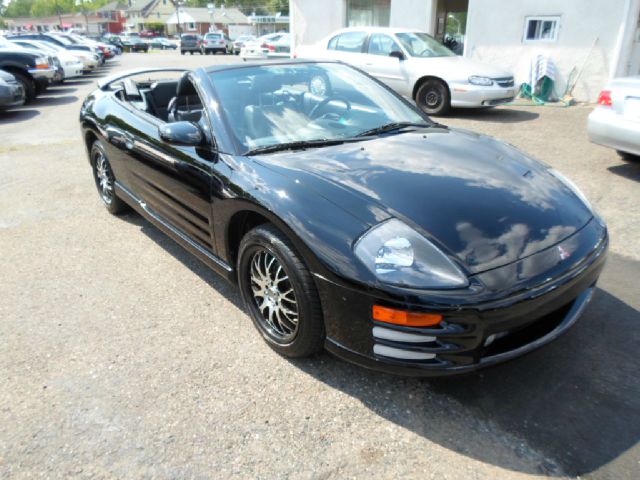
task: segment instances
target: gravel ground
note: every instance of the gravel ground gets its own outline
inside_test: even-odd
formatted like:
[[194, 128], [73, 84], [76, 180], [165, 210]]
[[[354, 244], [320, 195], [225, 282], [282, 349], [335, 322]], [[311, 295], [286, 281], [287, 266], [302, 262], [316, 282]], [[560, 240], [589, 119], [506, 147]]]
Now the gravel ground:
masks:
[[574, 179], [605, 218], [612, 232], [611, 253], [597, 295], [581, 321], [564, 338], [525, 358], [476, 374], [453, 379], [425, 380], [399, 378], [364, 370], [323, 354], [305, 361], [289, 361], [275, 354], [262, 342], [241, 306], [238, 293], [134, 213], [117, 219], [103, 209], [94, 188], [77, 124], [79, 104], [101, 75], [131, 67], [173, 65], [194, 66], [239, 60], [235, 57], [183, 56], [174, 53], [125, 54], [104, 71], [53, 89], [31, 106], [0, 114], [0, 469], [0, 478], [371, 478], [505, 479], [543, 477], [640, 479], [640, 387], [637, 352], [639, 343], [640, 213], [638, 190], [640, 163], [624, 161], [612, 151], [589, 144], [584, 130], [590, 107], [505, 107], [483, 112], [456, 112], [440, 122], [495, 135], [529, 152]]

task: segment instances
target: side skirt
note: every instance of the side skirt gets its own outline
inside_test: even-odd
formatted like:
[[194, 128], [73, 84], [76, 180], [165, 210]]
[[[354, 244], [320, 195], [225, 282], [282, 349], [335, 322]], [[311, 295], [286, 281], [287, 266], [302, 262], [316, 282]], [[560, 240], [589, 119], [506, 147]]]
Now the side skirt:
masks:
[[187, 250], [228, 281], [232, 283], [236, 283], [236, 278], [234, 268], [215, 255], [196, 243], [187, 235], [163, 219], [147, 206], [145, 202], [140, 199], [123, 185], [116, 180], [115, 185], [116, 194], [120, 198], [167, 235]]

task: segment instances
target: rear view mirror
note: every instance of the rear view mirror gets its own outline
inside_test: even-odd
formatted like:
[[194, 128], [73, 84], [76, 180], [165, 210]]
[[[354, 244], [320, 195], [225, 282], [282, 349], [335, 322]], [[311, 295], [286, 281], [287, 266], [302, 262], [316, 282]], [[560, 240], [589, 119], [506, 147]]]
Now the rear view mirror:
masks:
[[162, 141], [175, 145], [186, 146], [200, 146], [203, 142], [203, 134], [199, 126], [193, 122], [181, 121], [176, 122], [166, 123], [158, 128], [159, 136]]
[[393, 51], [389, 53], [390, 58], [391, 57], [396, 58], [399, 60], [403, 60], [405, 59], [405, 55], [400, 51]]

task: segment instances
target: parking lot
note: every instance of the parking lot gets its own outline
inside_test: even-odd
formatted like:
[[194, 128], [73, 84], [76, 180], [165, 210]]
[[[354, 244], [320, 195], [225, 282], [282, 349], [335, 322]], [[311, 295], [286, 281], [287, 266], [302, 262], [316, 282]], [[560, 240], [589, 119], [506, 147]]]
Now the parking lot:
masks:
[[277, 355], [263, 342], [241, 306], [239, 293], [135, 213], [116, 218], [105, 211], [96, 192], [78, 126], [79, 105], [101, 77], [124, 69], [152, 66], [198, 66], [240, 60], [230, 56], [182, 56], [174, 52], [121, 55], [100, 71], [51, 89], [29, 106], [0, 114], [0, 478], [226, 478], [369, 478], [508, 479], [546, 476], [603, 479], [640, 479], [640, 361], [637, 354], [640, 343], [640, 162], [621, 159], [615, 152], [587, 142], [585, 126], [591, 106], [555, 107], [506, 106], [486, 111], [457, 111], [439, 122], [497, 136], [556, 168], [576, 182], [609, 224], [611, 238], [610, 256], [593, 302], [577, 325], [559, 340], [524, 358], [473, 375], [437, 380], [408, 379], [372, 372], [323, 354], [308, 360], [288, 360]]

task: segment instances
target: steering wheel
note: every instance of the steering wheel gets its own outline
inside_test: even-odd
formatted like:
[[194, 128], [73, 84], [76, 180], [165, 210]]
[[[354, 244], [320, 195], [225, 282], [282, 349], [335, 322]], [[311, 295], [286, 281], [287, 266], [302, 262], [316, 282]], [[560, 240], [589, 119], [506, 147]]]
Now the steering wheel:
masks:
[[428, 52], [432, 52], [431, 48], [427, 47], [418, 54], [415, 56], [420, 57], [425, 53]]
[[344, 103], [346, 107], [344, 113], [345, 113], [351, 110], [351, 104], [346, 98], [338, 96], [331, 96], [333, 97], [328, 97], [321, 101], [313, 108], [309, 114], [309, 117], [314, 120], [321, 116], [317, 113], [319, 112], [328, 104], [333, 101], [338, 101]]

